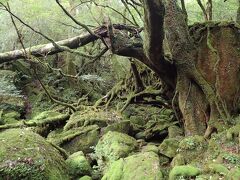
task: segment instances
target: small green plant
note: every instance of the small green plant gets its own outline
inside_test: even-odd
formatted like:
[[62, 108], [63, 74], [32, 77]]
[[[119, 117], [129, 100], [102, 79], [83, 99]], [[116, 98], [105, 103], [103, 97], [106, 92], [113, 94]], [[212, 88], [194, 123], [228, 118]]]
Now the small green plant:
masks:
[[239, 165], [240, 163], [240, 158], [238, 156], [231, 154], [224, 154], [223, 157], [223, 159], [227, 161], [229, 163]]

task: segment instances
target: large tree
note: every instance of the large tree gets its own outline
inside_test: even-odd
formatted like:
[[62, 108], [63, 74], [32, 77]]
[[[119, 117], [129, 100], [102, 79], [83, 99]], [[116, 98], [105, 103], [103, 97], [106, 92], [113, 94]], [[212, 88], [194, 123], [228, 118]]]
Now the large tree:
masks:
[[[239, 27], [234, 23], [215, 23], [211, 22], [203, 24], [199, 24], [189, 27], [186, 20], [187, 14], [183, 5], [181, 9], [176, 0], [142, 0], [140, 6], [144, 7], [144, 41], [139, 35], [141, 28], [131, 26], [116, 24], [112, 24], [109, 20], [102, 26], [95, 30], [91, 30], [75, 20], [66, 12], [77, 24], [84, 27], [88, 32], [87, 34], [61, 41], [56, 43], [46, 37], [52, 43], [37, 46], [27, 49], [0, 53], [0, 63], [2, 63], [29, 57], [29, 55], [38, 56], [44, 56], [64, 51], [74, 51], [72, 50], [96, 40], [101, 39], [105, 44], [114, 54], [135, 58], [146, 65], [155, 72], [161, 79], [165, 87], [165, 91], [172, 100], [173, 105], [176, 101], [180, 110], [186, 135], [201, 134], [209, 135], [214, 129], [219, 130], [231, 122], [231, 117], [239, 112], [240, 90], [239, 92], [240, 76], [240, 54], [239, 50], [240, 46], [240, 40]], [[164, 56], [168, 48], [168, 57]]]

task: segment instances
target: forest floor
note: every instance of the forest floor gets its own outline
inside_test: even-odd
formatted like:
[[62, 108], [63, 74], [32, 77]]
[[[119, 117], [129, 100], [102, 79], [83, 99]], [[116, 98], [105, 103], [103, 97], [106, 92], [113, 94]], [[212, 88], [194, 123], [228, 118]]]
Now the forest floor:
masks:
[[[70, 114], [61, 105], [53, 106], [43, 93], [38, 92], [39, 88], [31, 89], [32, 96], [23, 97], [11, 81], [11, 72], [0, 70], [5, 76], [0, 83], [5, 85], [6, 91], [0, 93], [0, 174], [0, 180], [17, 179], [56, 179], [61, 180], [72, 179], [89, 180], [93, 179], [114, 180], [153, 180], [168, 179], [172, 180], [179, 179], [227, 179], [240, 180], [240, 118], [234, 118], [235, 126], [220, 133], [213, 133], [210, 139], [206, 139], [202, 136], [197, 135], [185, 137], [182, 127], [176, 119], [172, 110], [148, 105], [130, 105], [121, 113], [115, 109], [82, 105], [77, 111]], [[25, 115], [29, 113], [28, 117], [23, 115], [23, 108]]]

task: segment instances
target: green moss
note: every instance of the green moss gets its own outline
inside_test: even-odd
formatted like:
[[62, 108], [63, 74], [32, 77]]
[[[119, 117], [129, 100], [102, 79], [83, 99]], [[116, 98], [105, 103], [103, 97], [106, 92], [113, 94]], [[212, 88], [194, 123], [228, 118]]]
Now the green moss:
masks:
[[59, 153], [52, 145], [47, 142], [40, 136], [36, 134], [29, 130], [21, 129], [11, 129], [0, 132], [0, 140], [1, 144], [0, 149], [0, 177], [3, 177], [3, 179], [48, 179], [52, 180], [57, 179], [69, 179], [67, 171], [66, 165], [63, 158]]
[[164, 121], [168, 121], [168, 122], [173, 120], [173, 114], [172, 110], [166, 109], [160, 109], [155, 107], [149, 106], [130, 105], [129, 106], [123, 113], [125, 117], [129, 118], [132, 124], [136, 124], [140, 126], [147, 126], [149, 125], [145, 125], [150, 121], [151, 122]]
[[227, 130], [227, 132], [226, 136], [228, 140], [232, 140], [235, 138], [233, 137], [238, 137], [240, 132], [240, 124], [237, 125]]
[[32, 121], [40, 121], [51, 118], [51, 117], [55, 117], [63, 114], [60, 113], [55, 111], [44, 111], [38, 114], [32, 118]]
[[78, 151], [82, 151], [85, 153], [93, 152], [93, 151], [92, 147], [96, 145], [100, 137], [99, 132], [99, 128], [97, 125], [93, 125], [91, 126], [75, 128], [71, 129], [67, 131], [63, 131], [59, 130], [58, 131], [54, 131], [48, 135], [47, 140], [61, 147], [71, 154]]
[[80, 151], [75, 153], [71, 155], [70, 155], [66, 161], [67, 167], [68, 165], [70, 175], [75, 178], [85, 175], [91, 175], [91, 172], [92, 170], [90, 165], [83, 153], [84, 152]]
[[122, 133], [109, 131], [109, 132], [102, 137], [99, 141], [95, 149], [95, 152], [98, 158], [103, 159], [107, 161], [114, 161], [120, 158], [125, 157], [135, 150], [137, 147], [137, 141], [133, 138], [127, 135]]
[[[185, 138], [181, 141], [180, 141], [179, 145], [178, 152], [185, 157], [186, 164], [187, 163], [189, 163], [195, 161], [195, 162], [199, 162], [203, 160], [203, 156], [204, 154], [207, 150], [207, 146], [208, 144], [206, 140], [201, 136], [196, 135], [194, 136], [190, 136]], [[187, 157], [186, 155], [187, 153]]]
[[115, 112], [108, 112], [101, 110], [95, 110], [89, 109], [85, 111], [79, 111], [73, 114], [72, 115], [67, 123], [64, 128], [64, 130], [69, 130], [69, 129], [83, 126], [94, 125], [98, 125], [99, 127], [103, 127], [107, 126], [108, 122], [120, 121], [121, 120], [121, 116], [120, 116]]
[[226, 179], [237, 180], [239, 180], [240, 178], [240, 169], [238, 168], [233, 168], [233, 170], [232, 168], [226, 177]]
[[1, 180], [1, 178], [5, 178], [7, 179], [11, 178], [11, 180], [27, 179], [36, 180], [46, 180], [48, 179], [41, 168], [41, 166], [37, 165], [28, 164], [28, 162], [15, 161], [12, 161], [10, 162], [14, 165], [7, 164], [6, 166], [2, 166], [0, 169]]
[[47, 136], [50, 131], [58, 127], [63, 125], [69, 118], [70, 115], [66, 114], [58, 113], [60, 112], [50, 111], [43, 111], [31, 119], [32, 120], [25, 121], [25, 124], [30, 127], [33, 126], [33, 128], [31, 129], [35, 130], [33, 131], [45, 137], [46, 136]]
[[229, 171], [225, 166], [221, 164], [211, 163], [212, 164], [208, 164], [207, 167], [211, 173], [219, 173], [221, 175], [226, 175], [230, 172]]
[[126, 121], [117, 122], [119, 123], [114, 123], [108, 126], [104, 129], [104, 133], [107, 133], [109, 131], [114, 131], [123, 133], [128, 134], [129, 134], [131, 126], [130, 128], [130, 121], [128, 120], [124, 120]]
[[168, 129], [168, 137], [170, 138], [174, 138], [179, 136], [183, 136], [183, 131], [180, 127], [176, 126], [170, 126]]
[[161, 144], [159, 147], [159, 149], [160, 153], [161, 153], [169, 157], [174, 157], [177, 153], [177, 151], [179, 143], [179, 139], [173, 138], [168, 138], [170, 139], [165, 139]]
[[148, 144], [142, 148], [142, 152], [153, 152], [157, 154], [158, 154], [159, 150], [157, 146], [152, 144]]
[[193, 166], [189, 165], [184, 165], [186, 166], [175, 166], [170, 172], [169, 176], [169, 180], [174, 180], [179, 176], [189, 177], [193, 177], [199, 175], [201, 171], [197, 168]]
[[131, 179], [138, 180], [159, 180], [163, 179], [163, 177], [160, 166], [159, 161], [158, 155], [152, 152], [144, 152], [146, 153], [141, 153], [133, 155], [123, 159], [122, 158], [117, 161], [113, 162], [103, 177], [102, 180], [127, 180]]
[[178, 166], [185, 165], [185, 160], [183, 155], [179, 154], [177, 154], [173, 159], [171, 163], [172, 168], [173, 167]]
[[11, 112], [6, 113], [2, 116], [3, 122], [3, 124], [9, 124], [18, 123], [20, 119], [20, 113], [19, 113], [15, 111], [11, 111]]
[[205, 137], [196, 135], [194, 136], [190, 136], [183, 139], [179, 144], [179, 148], [182, 150], [189, 150], [202, 149], [206, 147], [206, 143], [204, 138]]
[[84, 176], [80, 178], [78, 179], [80, 180], [91, 180], [93, 179], [89, 176]]

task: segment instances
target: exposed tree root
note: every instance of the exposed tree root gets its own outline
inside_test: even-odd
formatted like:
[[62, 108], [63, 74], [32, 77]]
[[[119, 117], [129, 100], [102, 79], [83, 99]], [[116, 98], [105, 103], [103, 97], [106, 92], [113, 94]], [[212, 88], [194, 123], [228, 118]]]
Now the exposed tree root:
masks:
[[55, 117], [51, 117], [43, 120], [36, 120], [22, 121], [18, 123], [12, 124], [1, 125], [0, 128], [0, 130], [15, 128], [28, 127], [42, 127], [48, 125], [50, 126], [51, 125], [55, 126], [59, 124], [63, 124], [65, 123], [68, 118], [69, 120], [70, 115], [66, 114], [67, 115], [60, 115]]
[[94, 106], [96, 108], [101, 105], [104, 104], [105, 104], [106, 108], [108, 107], [110, 103], [118, 93], [119, 92], [121, 91], [122, 87], [123, 81], [121, 81], [117, 83], [106, 95], [97, 101], [96, 102]]
[[58, 100], [52, 97], [48, 90], [47, 89], [38, 76], [36, 72], [36, 69], [34, 69], [34, 73], [39, 82], [47, 95], [52, 102], [58, 104], [69, 108], [75, 112], [76, 110], [76, 108], [71, 104], [66, 103]]
[[[133, 100], [139, 98], [139, 97], [143, 98], [144, 97], [155, 96], [155, 97], [160, 95], [161, 94], [161, 90], [154, 90], [151, 86], [149, 87], [148, 87], [144, 90], [138, 93], [133, 93], [129, 94], [126, 101], [124, 105], [121, 109], [120, 111], [121, 113], [128, 107], [131, 102], [133, 102]], [[154, 101], [154, 103], [158, 102], [161, 106], [163, 106], [167, 108], [171, 107], [170, 106], [168, 102], [162, 99], [162, 101], [158, 100], [159, 101]], [[137, 100], [136, 101], [137, 103]]]

